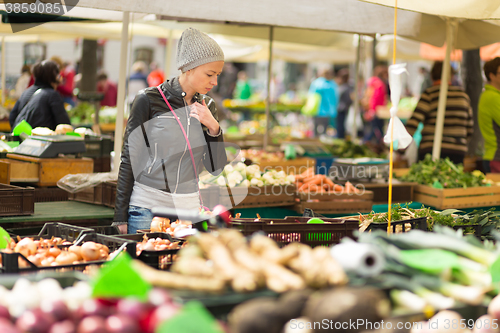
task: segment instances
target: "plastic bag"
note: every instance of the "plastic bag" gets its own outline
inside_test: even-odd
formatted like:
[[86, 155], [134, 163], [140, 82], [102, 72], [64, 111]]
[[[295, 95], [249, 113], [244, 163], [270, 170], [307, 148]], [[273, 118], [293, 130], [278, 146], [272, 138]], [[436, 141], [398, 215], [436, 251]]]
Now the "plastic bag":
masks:
[[353, 133], [354, 129], [354, 124], [356, 124], [356, 130], [359, 131], [363, 129], [363, 121], [361, 116], [361, 112], [357, 112], [356, 117], [355, 119], [355, 109], [353, 105], [351, 105], [348, 111], [347, 118], [346, 116], [345, 122], [345, 126], [346, 130], [352, 138], [356, 138], [357, 137], [357, 133]]
[[104, 182], [109, 181], [117, 180], [117, 173], [82, 173], [80, 174], [69, 174], [60, 179], [57, 183], [58, 187], [66, 191], [71, 193], [75, 193], [86, 189], [94, 187]]
[[[391, 93], [391, 100], [392, 106], [390, 110], [390, 114], [391, 116], [386, 135], [384, 137], [384, 143], [389, 144], [392, 142], [397, 142], [397, 146], [396, 149], [405, 149], [412, 142], [413, 138], [407, 131], [404, 125], [397, 115], [398, 107], [403, 86], [402, 81], [402, 74], [407, 73], [406, 64], [398, 64], [389, 66], [389, 81]], [[391, 128], [394, 127], [393, 132], [391, 138]]]
[[319, 109], [321, 101], [321, 95], [318, 93], [309, 93], [306, 102], [306, 104], [302, 107], [301, 112], [302, 114], [308, 116], [314, 116], [318, 114]]

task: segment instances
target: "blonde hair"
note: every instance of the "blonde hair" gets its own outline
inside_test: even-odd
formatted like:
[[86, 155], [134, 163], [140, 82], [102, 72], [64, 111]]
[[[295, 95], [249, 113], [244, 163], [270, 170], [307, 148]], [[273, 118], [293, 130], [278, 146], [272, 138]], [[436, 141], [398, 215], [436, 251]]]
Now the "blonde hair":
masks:
[[146, 70], [146, 64], [142, 61], [136, 61], [132, 66], [132, 71], [135, 72], [139, 72], [144, 73]]

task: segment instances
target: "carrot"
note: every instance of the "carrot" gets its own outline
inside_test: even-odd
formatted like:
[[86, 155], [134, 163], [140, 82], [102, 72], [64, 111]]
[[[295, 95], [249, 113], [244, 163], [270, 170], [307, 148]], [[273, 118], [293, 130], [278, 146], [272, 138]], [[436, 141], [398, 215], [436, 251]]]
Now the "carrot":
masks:
[[348, 181], [347, 181], [345, 185], [345, 187], [347, 191], [347, 193], [359, 193], [359, 190], [354, 187], [354, 185]]
[[335, 184], [327, 177], [325, 177], [325, 180], [326, 184], [327, 184], [331, 187], [333, 188]]
[[305, 178], [309, 177], [314, 176], [314, 172], [313, 167], [311, 167], [309, 168], [301, 174], [299, 175]]
[[337, 191], [341, 192], [344, 191], [344, 187], [340, 185], [336, 184], [335, 183], [333, 189], [336, 193]]
[[323, 175], [315, 175], [315, 176], [304, 179], [304, 183], [312, 183], [318, 185], [321, 183]]
[[301, 182], [303, 182], [305, 178], [302, 176], [295, 176], [295, 180]]
[[315, 184], [311, 184], [308, 189], [311, 192], [317, 192], [320, 188], [321, 187], [317, 187], [319, 186]]
[[298, 190], [300, 191], [304, 191], [302, 190], [308, 189], [311, 184], [309, 183], [304, 183], [301, 187], [300, 186]]

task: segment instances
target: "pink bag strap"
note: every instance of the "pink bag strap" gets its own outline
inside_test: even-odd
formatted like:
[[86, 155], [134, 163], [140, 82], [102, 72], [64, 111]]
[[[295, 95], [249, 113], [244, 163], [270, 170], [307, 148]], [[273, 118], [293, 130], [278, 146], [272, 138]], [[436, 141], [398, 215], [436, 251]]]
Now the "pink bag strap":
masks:
[[172, 112], [180, 127], [186, 140], [189, 150], [194, 170], [195, 176], [197, 182], [199, 198], [200, 198], [200, 203], [203, 208], [207, 208], [205, 207], [204, 207], [202, 198], [198, 183], [199, 181], [193, 154], [189, 139], [178, 117], [169, 103], [161, 89], [158, 85], [157, 88], [171, 112]]

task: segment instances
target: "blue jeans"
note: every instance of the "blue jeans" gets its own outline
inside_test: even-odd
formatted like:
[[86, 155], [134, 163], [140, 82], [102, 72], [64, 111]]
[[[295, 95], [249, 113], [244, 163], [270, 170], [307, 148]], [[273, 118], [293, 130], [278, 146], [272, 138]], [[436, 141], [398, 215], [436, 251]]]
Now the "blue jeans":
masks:
[[130, 205], [128, 212], [128, 229], [127, 234], [133, 234], [137, 233], [137, 230], [142, 229], [150, 229], [151, 224], [153, 217], [151, 210], [141, 207]]

